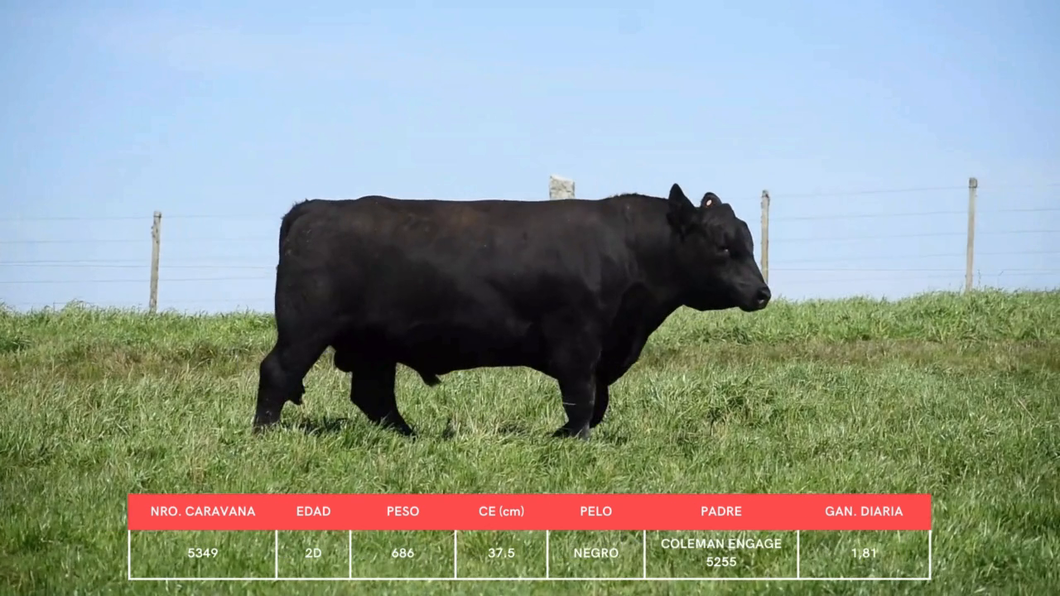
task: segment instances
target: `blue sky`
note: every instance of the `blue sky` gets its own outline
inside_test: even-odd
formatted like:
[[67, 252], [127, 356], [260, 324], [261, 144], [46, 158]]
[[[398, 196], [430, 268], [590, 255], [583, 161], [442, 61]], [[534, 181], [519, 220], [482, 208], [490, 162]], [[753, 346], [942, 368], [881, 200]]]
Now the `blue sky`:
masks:
[[270, 309], [278, 221], [292, 203], [305, 197], [352, 197], [377, 193], [401, 197], [545, 199], [549, 173], [575, 178], [579, 198], [596, 198], [625, 191], [664, 195], [675, 181], [696, 197], [710, 189], [732, 204], [759, 237], [760, 190], [770, 189], [770, 280], [775, 294], [796, 299], [860, 294], [893, 297], [934, 289], [958, 289], [963, 282], [968, 176], [979, 178], [976, 281], [990, 286], [1048, 288], [1060, 286], [1060, 194], [1060, 4], [1053, 2], [754, 2], [629, 2], [441, 3], [395, 2], [3, 2], [0, 9], [0, 301], [21, 309], [79, 300], [101, 305], [146, 306], [148, 295], [151, 215], [163, 212], [159, 307], [185, 310]]

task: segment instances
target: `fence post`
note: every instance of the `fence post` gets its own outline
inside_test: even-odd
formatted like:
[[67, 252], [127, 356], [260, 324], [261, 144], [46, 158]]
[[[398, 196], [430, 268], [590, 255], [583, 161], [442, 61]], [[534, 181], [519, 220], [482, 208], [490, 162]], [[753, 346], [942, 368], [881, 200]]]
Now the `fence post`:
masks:
[[151, 234], [152, 238], [152, 252], [151, 261], [150, 284], [149, 310], [153, 315], [157, 310], [158, 280], [160, 248], [160, 238], [161, 212], [155, 210], [154, 214]]
[[763, 190], [761, 195], [761, 267], [764, 280], [768, 285], [769, 275], [769, 218], [770, 196], [768, 190]]
[[575, 199], [575, 184], [573, 180], [553, 175], [549, 176], [549, 200]]
[[975, 222], [975, 213], [978, 182], [976, 177], [970, 177], [968, 184], [968, 213], [966, 259], [965, 292], [972, 291], [973, 275], [974, 240]]

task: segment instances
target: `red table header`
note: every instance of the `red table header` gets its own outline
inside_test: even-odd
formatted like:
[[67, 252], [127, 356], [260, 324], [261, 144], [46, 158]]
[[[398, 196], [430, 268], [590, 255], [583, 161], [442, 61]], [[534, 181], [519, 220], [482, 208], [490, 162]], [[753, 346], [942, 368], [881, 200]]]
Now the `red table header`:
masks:
[[931, 530], [931, 495], [927, 494], [128, 494], [128, 530], [378, 530], [717, 530], [746, 531], [835, 530]]

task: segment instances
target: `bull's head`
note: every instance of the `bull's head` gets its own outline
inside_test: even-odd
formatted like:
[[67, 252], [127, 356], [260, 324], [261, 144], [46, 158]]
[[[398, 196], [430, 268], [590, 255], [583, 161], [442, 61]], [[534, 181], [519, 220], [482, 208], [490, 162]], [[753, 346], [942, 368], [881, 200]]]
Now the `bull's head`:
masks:
[[673, 184], [669, 194], [668, 221], [675, 234], [675, 259], [684, 278], [684, 305], [697, 310], [718, 310], [736, 307], [748, 312], [764, 309], [771, 298], [771, 293], [754, 258], [753, 238], [747, 224], [736, 216], [732, 208], [713, 193], [705, 193], [698, 208], [688, 199], [678, 184]]

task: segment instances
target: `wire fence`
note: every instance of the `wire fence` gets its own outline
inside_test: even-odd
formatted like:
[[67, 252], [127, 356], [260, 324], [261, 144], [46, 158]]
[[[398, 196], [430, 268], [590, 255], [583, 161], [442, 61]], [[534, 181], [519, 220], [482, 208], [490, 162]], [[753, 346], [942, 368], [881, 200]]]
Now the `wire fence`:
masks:
[[[1060, 286], [1060, 184], [991, 186], [978, 184], [898, 189], [874, 189], [824, 193], [789, 193], [770, 191], [767, 199], [749, 192], [746, 196], [722, 197], [753, 230], [758, 261], [763, 264], [775, 296], [797, 300], [862, 296], [895, 298], [928, 291], [992, 287], [1006, 289], [1054, 289]], [[152, 214], [111, 216], [101, 215], [0, 218], [0, 303], [17, 310], [58, 307], [74, 301], [97, 306], [148, 309], [152, 271]], [[278, 226], [285, 209], [272, 213], [196, 214], [163, 214], [157, 275], [157, 308], [163, 310], [219, 312], [237, 310], [272, 311]], [[969, 209], [974, 213], [973, 241], [969, 242]]]

